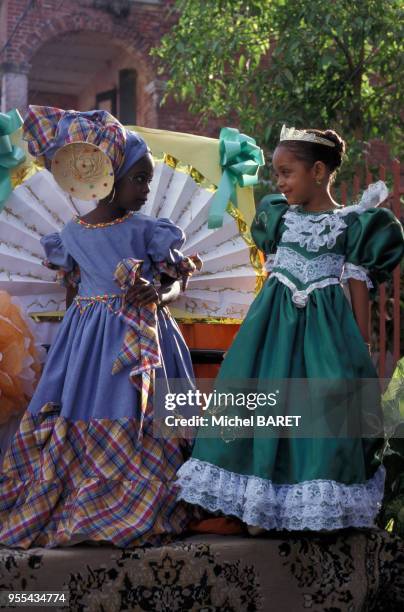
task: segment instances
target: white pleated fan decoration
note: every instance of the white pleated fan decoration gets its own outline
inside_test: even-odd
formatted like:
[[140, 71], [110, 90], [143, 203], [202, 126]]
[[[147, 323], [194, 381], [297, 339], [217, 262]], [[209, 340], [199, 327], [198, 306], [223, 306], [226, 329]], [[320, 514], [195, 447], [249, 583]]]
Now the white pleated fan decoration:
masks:
[[[193, 179], [190, 174], [167, 163], [157, 162], [149, 196], [141, 212], [157, 218], [169, 218], [184, 230], [187, 238], [183, 251], [188, 255], [198, 252], [204, 263], [203, 269], [192, 277], [185, 293], [169, 307], [173, 314], [181, 319], [216, 318], [243, 319], [253, 299], [260, 269], [259, 265], [251, 263], [256, 255], [247, 233], [240, 234], [240, 225], [233, 216], [225, 214], [222, 228], [210, 230], [207, 226], [207, 218], [209, 207], [214, 191]], [[0, 217], [0, 289], [18, 297], [28, 313], [64, 310], [65, 290], [56, 284], [54, 272], [43, 266], [44, 253], [39, 241], [46, 234], [60, 230], [75, 215], [84, 215], [94, 207], [94, 203], [79, 201], [64, 193], [47, 170], [41, 170], [13, 190]]]
[[50, 172], [43, 170], [33, 175], [12, 192], [0, 217], [0, 290], [6, 291], [11, 295], [18, 296], [20, 303], [28, 313], [34, 312], [63, 311], [65, 302], [65, 290], [55, 282], [55, 272], [43, 266], [44, 252], [39, 239], [49, 233], [62, 230], [64, 226], [73, 216], [86, 214], [94, 207], [93, 203], [76, 200], [65, 194], [58, 186]]
[[170, 308], [174, 315], [180, 318], [209, 317], [243, 319], [255, 295], [254, 291], [257, 283], [257, 273], [251, 262], [248, 237], [241, 237], [237, 221], [228, 214], [224, 215], [223, 227], [216, 229], [207, 229], [207, 218], [211, 200], [215, 192], [199, 184], [186, 172], [174, 168], [167, 164], [161, 162], [156, 164], [151, 190], [143, 212], [153, 217], [170, 219], [184, 230], [187, 238], [183, 252], [188, 255], [198, 252], [203, 261], [203, 269], [191, 277], [186, 291]]

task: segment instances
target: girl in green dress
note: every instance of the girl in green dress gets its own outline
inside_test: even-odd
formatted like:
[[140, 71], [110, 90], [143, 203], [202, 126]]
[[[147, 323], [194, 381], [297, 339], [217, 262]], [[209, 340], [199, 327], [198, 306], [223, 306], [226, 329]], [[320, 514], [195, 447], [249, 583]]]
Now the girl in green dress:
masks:
[[[243, 437], [234, 432], [223, 436], [210, 420], [210, 435], [201, 427], [190, 459], [178, 471], [179, 498], [209, 511], [235, 516], [248, 525], [251, 534], [264, 530], [332, 530], [350, 527], [372, 527], [382, 501], [385, 473], [376, 454], [382, 443], [380, 426], [382, 422], [377, 374], [370, 356], [368, 330], [369, 297], [375, 294], [377, 284], [386, 280], [404, 254], [404, 238], [401, 224], [389, 209], [377, 207], [388, 196], [386, 186], [380, 181], [368, 187], [358, 204], [342, 208], [330, 195], [330, 185], [342, 161], [346, 145], [334, 131], [298, 130], [284, 127], [272, 160], [281, 195], [265, 197], [258, 207], [251, 229], [254, 242], [267, 256], [267, 268], [271, 273], [253, 303], [220, 369], [215, 388], [230, 388], [236, 376], [239, 382], [254, 378], [261, 390], [271, 380], [284, 381], [288, 392], [275, 408], [269, 405], [261, 409], [261, 416], [300, 415], [302, 421], [309, 419], [319, 425], [313, 435], [265, 435], [255, 422], [250, 435]], [[366, 435], [362, 417], [366, 411], [379, 425], [375, 437]], [[292, 378], [305, 381], [310, 392], [295, 401]], [[222, 415], [246, 415], [247, 410], [233, 407], [218, 412]], [[364, 378], [371, 381], [371, 396], [359, 386]], [[343, 281], [349, 284], [351, 306], [342, 287]], [[351, 390], [351, 395], [340, 390]]]

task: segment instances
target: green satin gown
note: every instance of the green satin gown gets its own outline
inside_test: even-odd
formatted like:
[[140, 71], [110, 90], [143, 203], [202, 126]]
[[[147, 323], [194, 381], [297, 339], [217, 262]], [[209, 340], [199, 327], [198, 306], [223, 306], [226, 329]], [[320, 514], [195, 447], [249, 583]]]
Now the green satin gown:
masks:
[[[403, 227], [390, 210], [377, 206], [385, 196], [385, 185], [379, 181], [367, 189], [358, 204], [320, 213], [307, 212], [297, 205], [288, 206], [284, 196], [266, 196], [259, 205], [251, 230], [255, 243], [267, 256], [267, 268], [271, 273], [251, 306], [237, 335], [222, 364], [215, 386], [224, 390], [228, 381], [252, 379], [263, 381], [294, 379], [354, 381], [372, 378], [377, 388], [371, 398], [357, 394], [349, 401], [338, 404], [337, 417], [360, 424], [364, 407], [377, 419], [382, 420], [376, 371], [342, 286], [350, 278], [365, 281], [373, 297], [378, 283], [385, 281], [404, 255]], [[383, 495], [385, 472], [377, 457], [382, 441], [381, 437], [350, 436], [270, 437], [258, 433], [258, 427], [250, 437], [224, 437], [216, 426], [214, 437], [206, 437], [206, 428], [200, 428], [191, 458], [182, 465], [178, 473], [179, 498], [213, 512], [236, 516], [247, 524], [269, 530], [331, 530], [349, 527], [371, 527], [379, 510]], [[301, 417], [312, 417], [325, 426], [335, 407], [335, 393], [314, 393], [299, 405]], [[297, 414], [295, 405], [290, 406], [287, 399], [277, 405], [276, 414]], [[262, 409], [270, 416], [271, 407]]]

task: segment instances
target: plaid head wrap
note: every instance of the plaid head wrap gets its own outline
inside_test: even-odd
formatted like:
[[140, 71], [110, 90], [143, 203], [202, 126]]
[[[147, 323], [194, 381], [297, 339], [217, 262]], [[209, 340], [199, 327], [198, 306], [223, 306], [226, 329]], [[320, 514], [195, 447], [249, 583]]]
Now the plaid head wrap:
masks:
[[80, 112], [72, 110], [65, 111], [60, 108], [30, 105], [23, 124], [23, 137], [28, 143], [29, 152], [35, 157], [44, 156], [46, 168], [50, 169], [51, 161], [58, 149], [67, 144], [78, 141], [84, 141], [96, 145], [108, 156], [111, 161], [115, 174], [120, 170], [125, 158], [126, 138], [127, 134], [123, 125], [107, 111], [101, 110], [96, 110], [85, 112]]

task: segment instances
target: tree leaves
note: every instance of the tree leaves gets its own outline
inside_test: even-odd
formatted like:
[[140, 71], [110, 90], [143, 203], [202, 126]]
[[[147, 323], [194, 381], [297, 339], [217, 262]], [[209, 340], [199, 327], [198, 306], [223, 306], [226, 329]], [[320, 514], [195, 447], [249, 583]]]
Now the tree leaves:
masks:
[[[168, 94], [187, 101], [192, 111], [205, 119], [231, 117], [241, 130], [253, 135], [261, 145], [273, 147], [276, 143], [282, 122], [301, 127], [336, 128], [351, 145], [351, 162], [355, 165], [360, 157], [360, 142], [379, 136], [391, 144], [393, 156], [403, 153], [399, 131], [402, 96], [399, 85], [403, 78], [403, 51], [400, 32], [400, 0], [362, 0], [358, 3], [347, 0], [334, 0], [331, 4], [320, 0], [300, 0], [296, 2], [276, 0], [182, 0], [176, 4], [180, 10], [178, 22], [151, 53], [168, 76], [167, 87]], [[267, 128], [269, 119], [272, 129]]]

